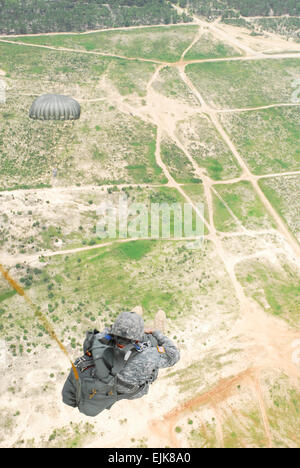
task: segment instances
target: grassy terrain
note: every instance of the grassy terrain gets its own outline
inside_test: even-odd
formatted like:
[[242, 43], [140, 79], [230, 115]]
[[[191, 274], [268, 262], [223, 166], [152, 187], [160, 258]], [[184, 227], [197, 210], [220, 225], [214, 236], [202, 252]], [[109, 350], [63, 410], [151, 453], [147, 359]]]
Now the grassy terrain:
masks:
[[122, 60], [124, 59], [119, 59], [117, 60], [112, 60], [107, 70], [106, 76], [108, 81], [117, 89], [121, 96], [128, 96], [132, 95], [135, 100], [137, 104], [137, 97], [146, 97], [146, 87], [148, 82], [155, 70], [154, 64], [146, 62]]
[[236, 108], [255, 107], [277, 103], [290, 102], [294, 90], [293, 86], [295, 78], [299, 75], [299, 61], [295, 59], [270, 60], [265, 61], [261, 60], [255, 61], [235, 61], [195, 64], [191, 64], [186, 67], [186, 72], [197, 88], [203, 96], [207, 103], [216, 108]]
[[[230, 348], [225, 347], [218, 352], [214, 349], [206, 352], [204, 358], [194, 362], [186, 368], [173, 373], [180, 392], [186, 395], [190, 395], [195, 402], [199, 396], [199, 402], [191, 406], [188, 420], [184, 421], [183, 416], [178, 422], [178, 426], [183, 428], [183, 432], [188, 435], [188, 440], [191, 447], [196, 448], [215, 448], [220, 447], [220, 428], [222, 432], [222, 437], [225, 448], [262, 447], [267, 447], [267, 440], [257, 397], [250, 387], [243, 383], [230, 386], [230, 370], [233, 365], [245, 358], [243, 350], [237, 346]], [[223, 390], [212, 395], [206, 393], [217, 387], [215, 381], [220, 381], [220, 376], [225, 378]], [[209, 404], [212, 399], [217, 400], [223, 392], [223, 401], [219, 403], [217, 413]], [[203, 337], [204, 346], [206, 337]]]
[[[108, 188], [87, 188], [81, 191], [77, 188], [60, 191], [50, 190], [42, 193], [38, 190], [24, 195], [23, 191], [11, 193], [0, 194], [1, 204], [4, 212], [0, 216], [0, 251], [11, 255], [34, 254], [45, 251], [56, 251], [95, 245], [104, 242], [109, 242], [114, 239], [127, 238], [120, 230], [118, 213], [114, 236], [107, 232], [107, 237], [102, 238], [98, 235], [97, 225], [105, 220], [99, 211], [101, 203], [110, 203], [118, 209], [120, 202], [120, 198], [126, 196], [129, 211], [126, 226], [134, 229], [134, 220], [136, 220], [137, 235], [130, 234], [130, 237], [139, 237], [142, 228], [138, 222], [138, 212], [143, 213], [147, 210], [146, 216], [148, 220], [145, 237], [151, 237], [151, 203], [170, 206], [175, 203], [179, 203], [182, 215], [182, 222], [176, 218], [177, 225], [182, 227], [182, 236], [186, 236], [183, 218], [185, 200], [177, 190], [166, 187], [124, 187], [119, 190], [116, 185]], [[174, 238], [174, 212], [170, 209], [170, 223], [166, 218], [165, 227], [170, 226], [170, 235]], [[162, 237], [162, 223], [158, 235]], [[193, 217], [193, 230], [197, 220]]]
[[273, 446], [276, 448], [295, 448], [299, 446], [299, 424], [300, 398], [299, 387], [295, 381], [293, 381], [283, 373], [274, 373], [269, 376], [266, 372], [261, 381], [268, 387], [268, 403], [267, 414], [270, 425]]
[[[300, 132], [299, 127], [300, 109], [297, 107], [284, 107], [279, 108], [273, 108], [255, 111], [221, 115], [221, 120], [223, 124], [240, 153], [254, 174], [262, 175], [260, 174], [276, 173], [296, 170], [300, 170]], [[239, 131], [243, 127], [243, 132]]]
[[154, 90], [163, 95], [169, 98], [194, 107], [199, 106], [199, 103], [197, 99], [181, 78], [178, 69], [171, 67], [164, 67], [160, 72], [157, 79], [154, 81], [153, 86]]
[[244, 407], [245, 409], [239, 411], [238, 415], [228, 414], [223, 424], [224, 438], [224, 447], [227, 448], [267, 448], [268, 444], [260, 413], [258, 406], [254, 406], [253, 401], [247, 401], [247, 403]]
[[224, 180], [236, 177], [240, 174], [241, 170], [233, 155], [220, 136], [211, 122], [207, 117], [197, 116], [183, 121], [179, 121], [177, 125], [177, 135], [179, 139], [188, 149], [190, 154], [201, 168], [205, 168], [209, 176], [215, 180]]
[[196, 34], [197, 28], [195, 25], [185, 26], [180, 25], [160, 28], [133, 29], [120, 31], [106, 31], [94, 33], [74, 35], [44, 36], [29, 36], [18, 38], [11, 38], [11, 40], [21, 41], [21, 42], [59, 47], [104, 53], [136, 58], [136, 57], [167, 62], [174, 62], [178, 60], [183, 52], [191, 42]]
[[275, 228], [276, 227], [270, 218], [260, 200], [255, 193], [251, 184], [247, 181], [243, 181], [238, 183], [227, 185], [215, 185], [214, 189], [220, 195], [221, 199], [214, 193], [214, 220], [217, 230], [224, 231], [240, 230], [241, 227], [228, 210], [227, 206], [245, 228], [250, 230]]
[[60, 122], [47, 122], [47, 124], [29, 119], [28, 114], [32, 100], [28, 97], [24, 97], [17, 100], [9, 99], [4, 106], [1, 106], [0, 112], [2, 123], [0, 131], [1, 152], [0, 165], [0, 182], [1, 188], [7, 188], [20, 185], [28, 185], [49, 184], [51, 176], [50, 173], [51, 169], [55, 164], [55, 160], [61, 160], [61, 167], [62, 171], [66, 170], [70, 162], [69, 146], [66, 142], [72, 142], [77, 126], [70, 123], [64, 124]]
[[256, 300], [265, 311], [280, 317], [293, 326], [299, 326], [300, 288], [300, 273], [297, 267], [287, 262], [285, 258], [273, 255], [273, 260], [271, 261], [267, 258], [243, 261], [237, 266], [236, 271], [239, 279], [244, 287], [246, 294]]
[[5, 71], [11, 95], [27, 94], [31, 93], [35, 95], [52, 92], [72, 95], [76, 98], [87, 99], [103, 98], [105, 94], [99, 83], [104, 74], [119, 91], [121, 95], [135, 94], [139, 96], [145, 95], [146, 85], [155, 69], [155, 65], [147, 62], [128, 61], [117, 58], [104, 57], [97, 55], [62, 51], [4, 43], [0, 43], [1, 62], [0, 60], [1, 69]]
[[[198, 204], [200, 205], [198, 206], [203, 206], [204, 213], [204, 217], [207, 222], [209, 222], [209, 216], [206, 197], [205, 197], [203, 185], [200, 183], [196, 183], [198, 184], [192, 183], [194, 184], [185, 184], [183, 187], [184, 192], [189, 196], [193, 203]], [[204, 235], [208, 234], [208, 229], [206, 225], [204, 227]]]
[[81, 183], [99, 184], [120, 182], [127, 183], [136, 183], [165, 182], [162, 171], [156, 164], [155, 157], [156, 139], [156, 128], [133, 116], [120, 112], [113, 106], [102, 103], [87, 103], [82, 106], [82, 115], [80, 120], [75, 122], [51, 122], [35, 121], [28, 118], [28, 114], [32, 101], [31, 97], [18, 97], [17, 100], [8, 99], [5, 105], [1, 107], [0, 115], [4, 117], [4, 124], [0, 130], [1, 150], [3, 156], [0, 162], [1, 173], [0, 180], [0, 188], [8, 188], [19, 185], [35, 186], [41, 184], [51, 184], [52, 168], [57, 166], [59, 182], [73, 185]]
[[173, 178], [179, 183], [184, 183], [186, 184], [199, 182], [199, 179], [195, 178], [194, 171], [192, 164], [180, 148], [177, 147], [169, 138], [165, 137], [161, 144], [161, 156], [163, 161], [166, 165], [168, 170]]
[[185, 56], [185, 59], [190, 60], [194, 60], [214, 58], [230, 57], [242, 55], [238, 51], [229, 45], [221, 41], [216, 39], [209, 33], [203, 33], [200, 38], [187, 53]]
[[102, 75], [105, 71], [110, 63], [109, 59], [94, 56], [86, 54], [69, 53], [39, 48], [30, 48], [25, 46], [12, 44], [0, 43], [1, 69], [5, 71], [8, 79], [8, 85], [10, 89], [10, 95], [15, 94], [16, 96], [29, 93], [36, 94], [40, 94], [48, 92], [60, 92], [64, 91], [67, 94], [74, 94], [75, 90], [80, 90], [81, 97], [89, 96], [97, 97], [97, 84]]
[[189, 439], [190, 447], [193, 448], [201, 448], [199, 447], [208, 448], [218, 448], [217, 432], [215, 418], [210, 421], [203, 423], [197, 427], [190, 430]]
[[259, 404], [258, 398], [254, 391], [242, 384], [237, 386], [236, 388], [238, 399], [238, 404], [234, 405], [233, 408], [226, 404], [222, 405], [220, 415], [222, 415], [222, 428], [225, 448], [267, 448], [268, 444]]
[[[206, 113], [200, 114], [199, 103], [181, 78], [178, 67], [172, 65], [194, 39], [198, 25], [85, 34], [21, 38], [25, 42], [80, 49], [76, 52], [0, 43], [0, 70], [8, 86], [8, 99], [0, 108], [0, 259], [47, 317], [72, 357], [81, 355], [85, 330], [109, 326], [121, 311], [142, 305], [146, 324], [152, 323], [157, 310], [163, 309], [167, 316], [167, 333], [180, 347], [182, 358], [177, 368], [167, 371], [152, 394], [163, 396], [171, 390], [165, 406], [153, 407], [152, 396], [136, 411], [160, 420], [163, 414], [211, 391], [203, 405], [195, 405], [174, 428], [177, 437], [185, 438], [192, 447], [215, 447], [221, 444], [221, 429], [225, 447], [265, 447], [267, 442], [258, 400], [250, 372], [239, 386], [239, 373], [251, 366], [262, 366], [257, 355], [270, 345], [268, 330], [261, 330], [262, 350], [253, 355], [251, 336], [239, 334], [240, 307], [231, 277], [234, 259], [240, 260], [235, 267], [237, 278], [248, 296], [255, 300], [265, 312], [285, 321], [294, 328], [299, 328], [300, 290], [300, 271], [295, 261], [284, 256], [282, 238], [249, 182], [223, 183], [241, 175], [241, 167]], [[3, 366], [7, 377], [0, 382], [1, 402], [0, 445], [56, 447], [79, 447], [94, 444], [108, 444], [110, 431], [116, 433], [112, 416], [103, 415], [108, 423], [104, 434], [100, 421], [98, 426], [71, 423], [67, 416], [60, 424], [61, 401], [57, 401], [58, 390], [63, 384], [68, 363], [56, 358], [60, 352], [22, 298], [0, 277], [0, 355], [4, 348], [9, 365]], [[260, 60], [210, 63], [187, 66], [186, 71], [208, 103], [220, 107], [260, 105], [288, 101], [295, 90], [294, 83], [299, 73], [299, 60]], [[223, 126], [254, 174], [299, 170], [299, 112], [296, 107], [247, 112], [218, 114]], [[157, 239], [150, 238], [153, 223], [148, 210], [156, 204], [181, 204], [187, 201], [179, 191], [166, 185], [167, 179], [156, 161], [157, 122], [161, 123], [160, 155], [170, 174], [193, 203], [203, 203], [205, 220], [209, 220], [206, 196], [211, 188], [196, 176], [192, 163], [168, 135], [173, 132], [203, 172], [222, 184], [212, 185], [213, 214], [216, 229], [221, 232], [241, 231], [241, 225], [255, 232], [242, 235], [218, 235], [218, 243], [207, 240], [192, 250], [191, 241], [174, 239], [175, 214], [161, 216]], [[275, 447], [299, 445], [298, 430], [299, 394], [289, 381], [272, 377], [261, 382]], [[260, 187], [296, 237], [300, 233], [299, 206], [299, 176], [260, 179]], [[29, 120], [28, 111], [35, 96], [47, 92], [70, 94], [81, 103], [81, 119], [74, 122], [45, 122]], [[119, 204], [120, 195], [128, 197], [129, 207], [136, 203], [125, 225], [140, 239], [121, 242], [121, 225], [117, 222], [115, 237], [99, 238], [96, 228], [101, 216], [97, 210], [103, 201]], [[188, 52], [186, 58], [218, 58], [237, 54], [229, 47], [205, 33]], [[134, 445], [145, 448], [149, 441], [120, 419], [123, 430]], [[147, 97], [147, 87], [161, 59], [170, 63], [161, 69]], [[46, 254], [83, 247], [89, 250], [50, 256]], [[148, 222], [144, 233], [141, 216], [145, 211]], [[124, 58], [103, 56], [92, 53], [121, 54]], [[170, 226], [170, 236], [163, 237], [163, 229]], [[284, 348], [280, 367], [289, 351]], [[53, 166], [58, 170], [56, 180], [52, 176]], [[139, 56], [148, 60], [127, 59]]]
[[[79, 346], [86, 329], [97, 326], [102, 327], [112, 321], [121, 310], [130, 309], [139, 304], [143, 306], [146, 320], [152, 317], [162, 307], [171, 321], [194, 312], [199, 305], [203, 312], [203, 320], [208, 320], [211, 313], [219, 320], [221, 329], [226, 329], [224, 318], [225, 310], [233, 319], [236, 311], [228, 276], [214, 252], [213, 246], [209, 244], [198, 250], [189, 250], [184, 242], [166, 242], [144, 240], [125, 245], [120, 244], [109, 247], [82, 252], [73, 255], [53, 257], [42, 264], [38, 271], [29, 270], [21, 264], [10, 273], [28, 288], [28, 292], [36, 303], [44, 304], [43, 309], [63, 340], [75, 347]], [[1, 336], [6, 339], [11, 352], [15, 355], [34, 353], [37, 346], [51, 344], [41, 325], [32, 320], [32, 313], [23, 303], [22, 297], [5, 297], [1, 304]], [[1, 294], [7, 292], [6, 286], [1, 282]], [[31, 286], [26, 286], [26, 280], [31, 280]]]
[[299, 187], [299, 176], [295, 176], [261, 179], [259, 182], [260, 186], [269, 200], [279, 213], [295, 236], [300, 241], [300, 226]]

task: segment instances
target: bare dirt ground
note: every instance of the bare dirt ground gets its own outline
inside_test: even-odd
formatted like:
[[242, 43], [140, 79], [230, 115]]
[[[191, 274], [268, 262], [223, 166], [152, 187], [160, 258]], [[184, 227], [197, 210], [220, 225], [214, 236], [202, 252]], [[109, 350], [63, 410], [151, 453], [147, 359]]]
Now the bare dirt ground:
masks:
[[245, 43], [246, 47], [250, 47], [252, 51], [267, 53], [274, 53], [282, 51], [296, 52], [300, 50], [300, 44], [292, 40], [287, 40], [273, 33], [269, 32], [265, 32], [259, 36], [251, 36], [251, 31], [245, 28], [227, 25], [220, 22], [219, 21], [218, 26], [224, 33], [231, 35], [239, 40], [240, 44], [244, 45]]
[[[202, 179], [208, 210], [208, 221], [204, 219], [208, 232], [206, 238], [211, 241], [227, 272], [239, 303], [239, 319], [225, 340], [229, 347], [237, 339], [242, 344], [246, 358], [241, 362], [233, 362], [225, 376], [220, 375], [216, 385], [213, 378], [209, 390], [197, 393], [190, 399], [183, 396], [176, 385], [170, 385], [167, 370], [163, 371], [159, 380], [154, 383], [149, 394], [142, 401], [121, 402], [93, 422], [95, 434], [83, 444], [87, 447], [125, 447], [143, 444], [152, 447], [182, 447], [188, 444], [188, 435], [175, 430], [181, 420], [196, 411], [201, 415], [201, 408], [209, 407], [215, 416], [218, 447], [224, 446], [223, 420], [220, 405], [228, 405], [228, 398], [238, 398], [237, 386], [242, 385], [249, 387], [255, 396], [266, 441], [266, 447], [273, 445], [266, 404], [265, 388], [261, 385], [261, 372], [266, 369], [281, 370], [296, 382], [300, 377], [300, 367], [293, 363], [291, 357], [294, 341], [300, 339], [300, 331], [289, 327], [284, 321], [267, 314], [246, 294], [237, 277], [235, 269], [237, 259], [227, 249], [223, 234], [218, 232], [214, 224], [214, 208], [212, 198], [215, 184], [222, 183], [213, 181], [203, 168], [199, 167], [187, 149], [179, 142], [175, 132], [177, 121], [181, 119], [185, 108], [174, 100], [164, 97], [154, 90], [153, 85], [161, 70], [168, 63], [159, 63], [147, 86], [146, 105], [142, 108], [131, 106], [112, 89], [109, 98], [118, 104], [121, 111], [131, 113], [157, 125], [156, 161], [168, 179], [168, 186], [177, 189], [198, 212], [196, 205], [184, 189], [171, 175], [162, 159], [160, 146], [162, 134], [167, 134], [182, 150], [192, 164], [197, 175]], [[249, 181], [265, 208], [276, 224], [276, 232], [291, 261], [300, 264], [300, 246], [258, 185], [258, 177], [253, 175], [218, 119], [218, 111], [209, 107], [185, 73], [186, 65], [192, 62], [185, 61], [185, 55], [199, 38], [201, 28], [208, 28], [214, 35], [241, 50], [244, 56], [219, 60], [253, 60], [269, 58], [263, 52], [273, 50], [277, 52], [271, 58], [300, 57], [297, 53], [284, 54], [285, 49], [299, 51], [299, 46], [270, 34], [263, 38], [253, 38], [246, 31], [217, 23], [207, 23], [195, 17], [193, 22], [199, 25], [199, 30], [192, 42], [182, 55], [180, 61], [171, 65], [178, 68], [181, 78], [200, 103], [196, 111], [208, 116], [218, 133], [230, 149], [242, 168], [242, 176], [225, 182], [229, 184], [244, 180]], [[1, 404], [8, 408], [22, 407], [22, 414], [27, 414], [12, 432], [6, 435], [5, 445], [11, 446], [19, 439], [39, 439], [39, 434], [49, 434], [54, 428], [66, 426], [71, 420], [75, 425], [91, 421], [60, 403], [60, 391], [62, 379], [52, 383], [54, 393], [58, 398], [54, 401], [38, 391], [45, 383], [53, 362], [57, 360], [57, 350], [52, 349], [45, 355], [42, 363], [40, 358], [33, 370], [29, 361], [25, 362], [21, 375], [12, 369], [8, 372], [21, 382], [22, 394], [3, 394]], [[194, 319], [184, 319], [174, 325], [168, 324], [167, 331], [174, 332], [179, 336], [189, 335], [189, 340], [181, 349], [181, 359], [175, 370], [183, 370], [196, 361], [195, 357], [203, 354], [203, 346], [199, 339], [199, 331], [193, 327]], [[4, 256], [0, 259], [3, 264], [9, 266], [21, 261], [38, 261], [38, 256]], [[241, 235], [259, 238], [260, 234], [247, 230], [241, 223], [241, 231], [237, 233], [226, 233], [226, 238], [236, 239], [237, 246]], [[273, 256], [276, 249], [270, 241], [262, 252], [261, 256]], [[48, 190], [54, 196], [63, 197], [64, 188], [54, 187]], [[96, 247], [84, 247], [76, 250], [63, 251], [59, 254], [76, 252]], [[186, 113], [195, 114], [195, 108], [186, 106]], [[66, 369], [62, 359], [55, 369]], [[36, 394], [34, 405], [36, 414], [32, 414], [32, 397]], [[243, 111], [243, 109], [232, 109], [225, 112]], [[217, 352], [218, 344], [209, 349]], [[84, 191], [85, 187], [76, 187], [77, 191]], [[269, 174], [263, 177], [274, 177], [279, 174]], [[241, 255], [239, 261], [249, 257]], [[279, 176], [295, 174], [288, 172]], [[259, 255], [259, 248], [253, 255]], [[282, 106], [291, 104], [282, 102]], [[54, 253], [44, 252], [49, 255]]]

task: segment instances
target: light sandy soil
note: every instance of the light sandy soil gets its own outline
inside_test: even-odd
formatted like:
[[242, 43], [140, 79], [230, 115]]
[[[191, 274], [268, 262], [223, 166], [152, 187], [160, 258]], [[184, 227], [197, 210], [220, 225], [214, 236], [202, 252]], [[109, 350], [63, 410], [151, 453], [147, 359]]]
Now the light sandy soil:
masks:
[[[224, 405], [230, 408], [229, 397], [239, 401], [237, 386], [242, 384], [251, 390], [259, 410], [267, 446], [273, 446], [266, 406], [265, 388], [261, 385], [261, 373], [266, 369], [282, 370], [296, 382], [300, 377], [300, 367], [292, 362], [293, 343], [300, 338], [300, 332], [291, 328], [283, 321], [265, 313], [254, 301], [248, 298], [236, 275], [235, 268], [237, 263], [251, 257], [272, 258], [279, 248], [287, 255], [290, 261], [300, 265], [300, 246], [258, 185], [258, 177], [252, 174], [218, 119], [218, 112], [207, 105], [202, 96], [185, 73], [185, 55], [200, 37], [201, 28], [208, 28], [214, 35], [241, 50], [244, 55], [234, 59], [241, 60], [269, 58], [262, 55], [265, 50], [277, 50], [272, 59], [286, 57], [283, 50], [299, 50], [288, 42], [273, 36], [254, 38], [246, 31], [217, 23], [207, 23], [195, 17], [195, 22], [200, 27], [194, 39], [182, 55], [181, 60], [172, 66], [177, 67], [184, 82], [199, 101], [199, 109], [181, 104], [158, 93], [152, 86], [165, 64], [159, 63], [147, 86], [146, 106], [134, 107], [127, 102], [111, 87], [108, 95], [109, 99], [117, 103], [120, 110], [137, 116], [157, 126], [156, 162], [160, 166], [168, 180], [168, 186], [176, 188], [198, 212], [196, 205], [171, 175], [161, 156], [160, 146], [162, 135], [167, 134], [185, 154], [202, 180], [208, 208], [208, 221], [204, 220], [208, 231], [207, 239], [211, 241], [227, 272], [239, 303], [238, 320], [223, 342], [218, 341], [218, 330], [210, 335], [211, 342], [206, 349], [200, 337], [204, 330], [195, 327], [196, 317], [181, 320], [175, 325], [167, 323], [166, 330], [171, 336], [175, 333], [179, 338], [190, 337], [181, 348], [181, 359], [176, 367], [176, 371], [184, 370], [208, 352], [219, 353], [221, 348], [229, 349], [239, 343], [243, 350], [243, 360], [236, 360], [216, 377], [209, 375], [208, 390], [198, 391], [190, 398], [185, 397], [169, 376], [169, 370], [162, 370], [160, 379], [152, 385], [150, 393], [140, 401], [122, 401], [93, 421], [95, 434], [88, 437], [83, 446], [88, 447], [126, 447], [144, 443], [151, 447], [182, 447], [188, 445], [188, 434], [178, 434], [175, 429], [184, 417], [197, 412], [199, 421], [208, 410], [215, 416], [218, 444], [221, 448], [224, 444], [223, 422], [220, 406]], [[179, 120], [196, 112], [204, 113], [210, 120], [241, 166], [242, 174], [239, 178], [227, 181], [228, 184], [244, 180], [249, 181], [269, 214], [277, 225], [277, 230], [260, 233], [247, 230], [240, 222], [240, 232], [221, 234], [215, 228], [212, 195], [215, 183], [195, 161], [176, 136], [176, 125]], [[88, 418], [61, 404], [60, 394], [63, 378], [49, 379], [50, 372], [65, 371], [68, 363], [63, 356], [58, 360], [58, 350], [46, 350], [44, 357], [36, 357], [36, 363], [32, 366], [32, 358], [25, 359], [22, 369], [7, 368], [10, 380], [16, 380], [22, 392], [12, 393], [2, 393], [1, 405], [13, 411], [22, 408], [22, 417], [14, 429], [6, 433], [4, 445], [11, 446], [21, 439], [33, 439], [41, 445], [40, 434], [48, 438], [53, 429], [73, 423], [92, 422]], [[12, 265], [19, 261], [38, 261], [37, 255], [7, 257], [0, 258], [5, 265]], [[238, 255], [239, 240], [242, 236], [253, 240], [254, 248], [253, 253], [246, 253], [244, 247]], [[40, 192], [42, 196], [64, 198], [64, 188], [56, 187]], [[260, 246], [262, 234], [273, 236], [275, 231], [276, 240], [265, 237], [265, 244]], [[47, 381], [51, 390], [49, 395], [41, 390]], [[59, 253], [69, 253], [89, 249], [93, 246]], [[235, 218], [234, 213], [225, 205], [230, 214]], [[84, 191], [85, 187], [77, 187], [77, 191]], [[277, 176], [271, 174], [263, 177]]]
[[260, 36], [251, 36], [251, 31], [245, 28], [228, 25], [219, 22], [217, 26], [219, 30], [220, 29], [226, 34], [231, 35], [238, 40], [241, 45], [245, 45], [247, 48], [251, 48], [251, 50], [256, 52], [271, 53], [285, 51], [293, 52], [291, 51], [300, 52], [300, 44], [292, 40], [288, 40], [273, 33], [269, 32], [264, 32], [264, 34]]

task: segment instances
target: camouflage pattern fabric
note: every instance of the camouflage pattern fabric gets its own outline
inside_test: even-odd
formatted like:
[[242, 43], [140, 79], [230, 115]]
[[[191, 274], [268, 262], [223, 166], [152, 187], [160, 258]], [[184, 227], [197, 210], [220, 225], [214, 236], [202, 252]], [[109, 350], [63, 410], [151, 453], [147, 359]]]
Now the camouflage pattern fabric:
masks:
[[[150, 385], [157, 378], [159, 369], [173, 366], [179, 361], [180, 357], [179, 351], [171, 340], [165, 336], [159, 331], [155, 331], [151, 334], [147, 334], [143, 333], [139, 345], [141, 345], [141, 352], [136, 353], [126, 364], [124, 368], [119, 372], [115, 388], [117, 395], [115, 399], [111, 400], [107, 400], [107, 404], [102, 401], [100, 411], [94, 410], [94, 416], [105, 409], [109, 409], [117, 401], [123, 399], [134, 399], [139, 398], [148, 393]], [[66, 405], [77, 407], [76, 383], [72, 371], [71, 371], [63, 389], [63, 400]], [[105, 338], [112, 331], [106, 328], [102, 333], [98, 333], [96, 339], [100, 341]], [[92, 367], [85, 372], [92, 373]], [[119, 349], [115, 348], [116, 352], [119, 353]], [[90, 400], [93, 405], [95, 400]]]
[[144, 331], [144, 321], [142, 317], [134, 312], [122, 312], [117, 318], [111, 329], [111, 334], [124, 338], [137, 341], [141, 341]]
[[[154, 346], [151, 342], [150, 336], [146, 334], [142, 337], [142, 342], [149, 343], [149, 346], [140, 353], [133, 357], [119, 374], [119, 382], [117, 386], [117, 391], [125, 395], [127, 399], [134, 399], [139, 398], [148, 393], [150, 384], [157, 378], [159, 369], [173, 366], [180, 360], [180, 353], [172, 341], [161, 333], [160, 331], [153, 331], [152, 336], [157, 340], [157, 346]], [[135, 394], [133, 398], [130, 397], [130, 392], [126, 386], [122, 385], [122, 381], [133, 386], [146, 384], [139, 393]]]

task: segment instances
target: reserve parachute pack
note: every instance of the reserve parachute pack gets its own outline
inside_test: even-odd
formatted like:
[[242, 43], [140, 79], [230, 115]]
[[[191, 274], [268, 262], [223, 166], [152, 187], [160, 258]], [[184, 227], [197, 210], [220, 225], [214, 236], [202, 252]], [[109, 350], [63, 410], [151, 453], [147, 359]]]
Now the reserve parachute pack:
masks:
[[[148, 381], [140, 385], [131, 385], [121, 379], [119, 374], [133, 357], [150, 346], [153, 346], [152, 339], [156, 341], [152, 336], [150, 342], [142, 343], [128, 343], [121, 351], [114, 346], [113, 337], [108, 334], [104, 336], [96, 331], [88, 331], [84, 343], [84, 355], [76, 360], [74, 364], [78, 370], [79, 378], [76, 382], [71, 373], [69, 377], [76, 386], [76, 405], [80, 412], [88, 416], [95, 416], [105, 409], [110, 409], [114, 403], [129, 396], [131, 398], [138, 393], [150, 382]], [[127, 392], [122, 394], [118, 393], [117, 388], [118, 384], [127, 389]], [[152, 376], [154, 381], [156, 376]]]

